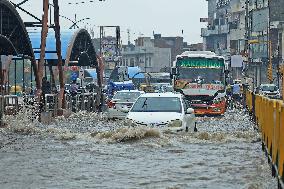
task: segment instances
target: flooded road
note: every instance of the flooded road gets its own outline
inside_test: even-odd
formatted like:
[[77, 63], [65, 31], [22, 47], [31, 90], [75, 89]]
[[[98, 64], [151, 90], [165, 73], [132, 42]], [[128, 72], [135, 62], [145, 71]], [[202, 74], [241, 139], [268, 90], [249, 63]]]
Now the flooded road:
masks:
[[32, 123], [21, 114], [16, 118], [7, 118], [10, 123], [9, 127], [0, 129], [0, 188], [210, 188], [223, 189], [227, 188], [246, 189], [270, 189], [277, 188], [277, 181], [270, 176], [271, 172], [264, 154], [261, 150], [261, 144], [258, 133], [254, 130], [253, 125], [244, 113], [237, 111], [227, 112], [224, 117], [214, 118], [203, 117], [198, 119], [198, 133], [161, 133], [159, 129], [147, 128], [135, 128], [127, 126], [122, 122], [108, 122], [101, 115], [78, 113], [67, 119], [59, 118], [51, 126], [45, 126], [38, 123]]

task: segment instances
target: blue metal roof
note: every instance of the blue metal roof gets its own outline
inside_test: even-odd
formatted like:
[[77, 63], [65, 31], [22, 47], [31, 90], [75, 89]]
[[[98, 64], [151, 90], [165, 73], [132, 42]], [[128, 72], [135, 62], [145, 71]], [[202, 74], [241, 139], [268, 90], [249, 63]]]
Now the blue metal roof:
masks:
[[[56, 53], [56, 42], [54, 29], [50, 28], [48, 32], [48, 35], [46, 41], [46, 52], [45, 59], [48, 60], [57, 60], [58, 58]], [[73, 37], [78, 30], [76, 29], [70, 29], [66, 30], [61, 30], [61, 43], [62, 59], [66, 61], [67, 51]], [[40, 54], [41, 34], [41, 29], [31, 29], [27, 31], [30, 38], [33, 49], [35, 53], [35, 57], [38, 61], [40, 58]], [[48, 53], [51, 52], [53, 53]]]

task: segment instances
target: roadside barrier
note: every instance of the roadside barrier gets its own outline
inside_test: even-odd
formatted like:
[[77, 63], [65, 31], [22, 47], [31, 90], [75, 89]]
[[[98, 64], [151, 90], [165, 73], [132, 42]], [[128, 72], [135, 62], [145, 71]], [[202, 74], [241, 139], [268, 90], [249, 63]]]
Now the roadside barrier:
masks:
[[71, 95], [65, 94], [65, 98], [66, 108], [68, 110], [72, 110], [72, 99]]
[[[4, 115], [15, 115], [23, 108], [28, 108], [35, 112], [33, 117], [30, 119], [35, 120], [38, 116], [40, 121], [43, 122], [50, 123], [53, 117], [60, 115], [58, 104], [58, 94], [45, 94], [44, 98], [44, 102], [42, 101], [38, 101], [34, 95], [24, 95], [23, 97], [19, 97], [16, 95], [10, 95], [0, 96], [0, 127], [2, 123], [2, 119]], [[100, 98], [97, 93], [84, 93], [78, 94], [73, 96], [69, 94], [65, 94], [65, 103], [66, 101], [65, 108], [66, 110], [70, 110], [74, 112], [82, 111], [93, 112], [98, 111], [98, 103]]]
[[52, 117], [53, 117], [57, 116], [58, 106], [58, 96], [55, 94], [46, 94], [45, 97], [45, 112], [50, 112], [52, 113]]
[[4, 113], [7, 115], [16, 115], [19, 110], [19, 100], [17, 95], [5, 95], [4, 98]]
[[4, 110], [4, 96], [1, 95], [0, 98], [0, 128], [3, 124], [3, 120]]
[[246, 102], [247, 108], [255, 119], [256, 123], [258, 127], [259, 131], [261, 131], [262, 143], [262, 147], [266, 154], [268, 158], [268, 162], [271, 166], [272, 176], [278, 177], [278, 188], [284, 189], [284, 102], [281, 100], [270, 99], [264, 96], [254, 94], [250, 91], [246, 91]]

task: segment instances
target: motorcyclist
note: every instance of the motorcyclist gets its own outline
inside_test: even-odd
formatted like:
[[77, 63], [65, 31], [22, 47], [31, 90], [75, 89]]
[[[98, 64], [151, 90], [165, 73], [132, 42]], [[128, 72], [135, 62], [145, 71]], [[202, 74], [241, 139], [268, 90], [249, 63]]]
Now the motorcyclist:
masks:
[[232, 87], [232, 89], [233, 99], [235, 103], [239, 103], [241, 99], [240, 100], [241, 94], [241, 87], [239, 83], [235, 82]]

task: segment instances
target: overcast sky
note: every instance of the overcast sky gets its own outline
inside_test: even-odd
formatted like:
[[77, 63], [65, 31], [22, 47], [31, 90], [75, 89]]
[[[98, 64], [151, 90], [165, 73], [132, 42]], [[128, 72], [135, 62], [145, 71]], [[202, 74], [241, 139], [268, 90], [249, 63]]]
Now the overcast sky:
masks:
[[[105, 25], [117, 25], [121, 26], [123, 44], [127, 43], [127, 29], [130, 29], [131, 33], [131, 42], [138, 36], [153, 36], [153, 31], [156, 33], [160, 33], [164, 36], [183, 36], [187, 42], [192, 43], [202, 42], [200, 35], [200, 29], [206, 25], [199, 22], [199, 18], [203, 17], [207, 17], [207, 4], [206, 0], [105, 0], [103, 3], [96, 0], [92, 3], [69, 4], [69, 2], [73, 3], [85, 1], [85, 2], [89, 2], [89, 0], [59, 0], [60, 6], [60, 14], [69, 18], [75, 20], [75, 12], [77, 15], [77, 20], [88, 17], [92, 19], [78, 25], [83, 28], [86, 24], [89, 27], [93, 27], [95, 31], [95, 36], [99, 36], [98, 26]], [[41, 17], [42, 11], [42, 0], [29, 0], [23, 7], [27, 9], [36, 16]], [[68, 28], [73, 23], [61, 17], [61, 28]], [[25, 22], [26, 21], [32, 21], [32, 18], [19, 11]], [[23, 1], [21, 0], [11, 0], [16, 3]], [[111, 34], [112, 34], [111, 30], [106, 32]], [[185, 33], [182, 35], [182, 29]]]

